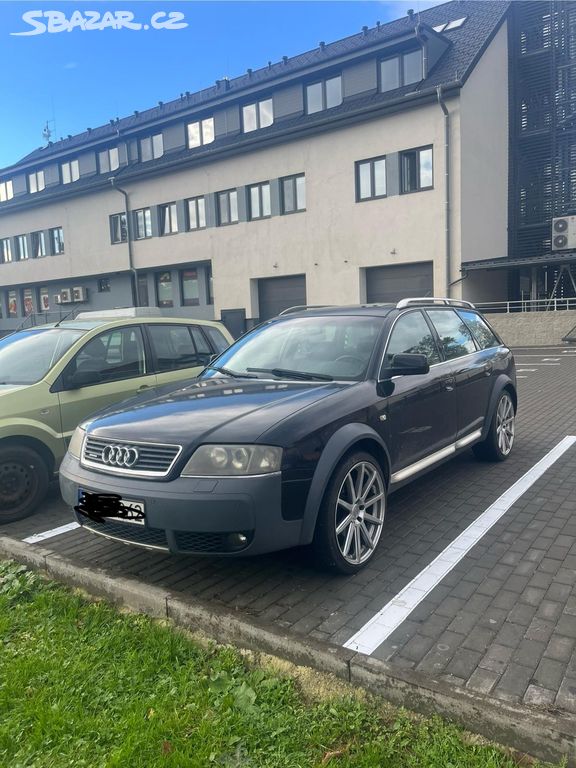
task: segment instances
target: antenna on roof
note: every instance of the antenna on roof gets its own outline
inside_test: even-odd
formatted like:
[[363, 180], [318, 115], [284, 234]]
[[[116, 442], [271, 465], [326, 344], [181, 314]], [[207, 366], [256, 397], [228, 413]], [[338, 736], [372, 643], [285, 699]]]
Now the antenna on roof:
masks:
[[49, 126], [49, 121], [47, 120], [44, 129], [43, 127], [42, 135], [44, 139], [47, 143], [50, 143], [50, 139], [52, 135], [52, 131]]

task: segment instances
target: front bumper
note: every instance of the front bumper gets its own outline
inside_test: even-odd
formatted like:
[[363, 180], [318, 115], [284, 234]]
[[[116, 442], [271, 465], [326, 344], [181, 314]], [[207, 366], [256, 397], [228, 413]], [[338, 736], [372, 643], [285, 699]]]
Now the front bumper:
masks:
[[[163, 482], [108, 475], [81, 467], [79, 461], [67, 454], [60, 467], [60, 488], [65, 502], [72, 507], [77, 506], [79, 489], [95, 493], [114, 493], [131, 500], [142, 501], [145, 506], [145, 521], [143, 525], [107, 519], [102, 523], [95, 522], [75, 513], [76, 519], [83, 527], [106, 537], [143, 547], [182, 554], [238, 556], [256, 555], [295, 546], [300, 543], [302, 520], [283, 520], [281, 506], [281, 474], [243, 477], [207, 478], [177, 478], [171, 481]], [[231, 546], [231, 535], [241, 532], [247, 539], [245, 546]]]

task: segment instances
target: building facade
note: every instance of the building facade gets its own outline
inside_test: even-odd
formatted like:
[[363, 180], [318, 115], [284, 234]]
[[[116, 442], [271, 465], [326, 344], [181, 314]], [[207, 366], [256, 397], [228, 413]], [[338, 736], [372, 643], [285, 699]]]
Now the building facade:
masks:
[[455, 0], [342, 40], [267, 66], [170, 102], [42, 147], [0, 173], [0, 332], [11, 330], [41, 313], [48, 320], [77, 308], [94, 309], [132, 305], [158, 306], [168, 314], [222, 318], [235, 333], [292, 305], [391, 301], [404, 296], [449, 295], [484, 302], [509, 298], [509, 272], [492, 263], [517, 254], [510, 246], [511, 190], [516, 171], [511, 151], [510, 115], [514, 72], [510, 62], [516, 32], [509, 2]]

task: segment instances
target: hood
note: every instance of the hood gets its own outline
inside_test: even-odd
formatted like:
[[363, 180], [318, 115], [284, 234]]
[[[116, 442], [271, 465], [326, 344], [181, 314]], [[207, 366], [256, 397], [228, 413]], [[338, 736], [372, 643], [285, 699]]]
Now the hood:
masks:
[[30, 386], [29, 384], [0, 384], [0, 397], [26, 388]]
[[291, 382], [243, 379], [214, 379], [197, 380], [184, 387], [180, 386], [164, 393], [143, 397], [101, 414], [88, 425], [88, 432], [98, 437], [126, 441], [137, 441], [181, 444], [185, 447], [207, 442], [245, 443], [258, 440], [259, 436], [281, 422], [306, 408], [352, 385], [348, 382]]

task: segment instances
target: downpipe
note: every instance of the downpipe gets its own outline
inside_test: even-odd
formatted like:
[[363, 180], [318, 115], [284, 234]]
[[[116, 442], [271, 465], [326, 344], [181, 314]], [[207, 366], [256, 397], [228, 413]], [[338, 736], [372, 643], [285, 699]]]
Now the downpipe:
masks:
[[116, 184], [115, 177], [111, 176], [110, 181], [113, 189], [123, 195], [125, 203], [128, 253], [129, 268], [131, 275], [131, 286], [133, 307], [139, 307], [138, 288], [138, 275], [133, 263], [133, 255], [131, 229], [131, 212], [129, 198], [127, 191]]
[[451, 222], [450, 199], [450, 115], [443, 97], [442, 86], [437, 86], [437, 95], [438, 103], [443, 112], [444, 118], [444, 153], [445, 175], [445, 199], [444, 203], [445, 213], [445, 255], [446, 283], [446, 297], [451, 297], [451, 287], [454, 283], [451, 282], [451, 269], [452, 265], [451, 250]]

